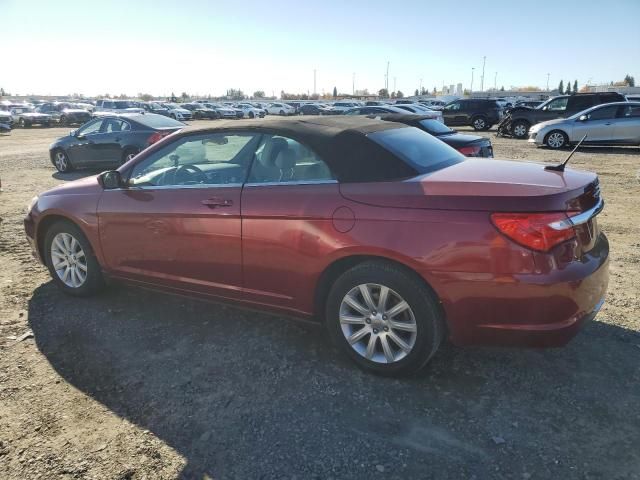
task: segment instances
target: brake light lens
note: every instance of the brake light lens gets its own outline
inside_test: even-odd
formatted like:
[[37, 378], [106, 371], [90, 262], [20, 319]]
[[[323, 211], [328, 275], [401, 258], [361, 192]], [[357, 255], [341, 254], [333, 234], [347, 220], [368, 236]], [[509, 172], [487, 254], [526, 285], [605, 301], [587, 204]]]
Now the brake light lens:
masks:
[[459, 152], [466, 156], [475, 156], [479, 155], [481, 151], [481, 147], [479, 146], [465, 146], [467, 147], [462, 147], [458, 148]]
[[148, 139], [148, 145], [152, 145], [171, 133], [171, 132], [158, 131], [151, 135]]
[[490, 220], [500, 232], [518, 244], [536, 251], [547, 252], [557, 245], [576, 236], [576, 232], [566, 213], [557, 212], [555, 213], [493, 213]]

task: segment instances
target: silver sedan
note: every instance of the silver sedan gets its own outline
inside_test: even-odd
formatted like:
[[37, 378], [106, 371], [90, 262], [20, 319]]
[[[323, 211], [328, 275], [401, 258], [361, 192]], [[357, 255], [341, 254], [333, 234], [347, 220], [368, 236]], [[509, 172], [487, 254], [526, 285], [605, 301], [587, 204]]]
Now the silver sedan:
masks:
[[529, 142], [537, 145], [556, 149], [578, 143], [586, 133], [587, 137], [583, 144], [600, 145], [623, 145], [640, 146], [640, 102], [616, 102], [596, 106], [580, 112], [568, 118], [551, 120], [534, 125], [529, 132]]

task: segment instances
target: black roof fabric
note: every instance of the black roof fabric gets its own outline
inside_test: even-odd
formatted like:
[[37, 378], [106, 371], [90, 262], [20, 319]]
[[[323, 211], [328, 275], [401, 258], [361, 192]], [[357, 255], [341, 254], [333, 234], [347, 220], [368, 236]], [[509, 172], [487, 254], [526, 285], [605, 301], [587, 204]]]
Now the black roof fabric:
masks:
[[325, 117], [297, 118], [268, 118], [257, 120], [241, 120], [217, 122], [213, 127], [190, 127], [183, 130], [184, 134], [195, 133], [243, 131], [285, 136], [298, 141], [313, 149], [328, 165], [339, 182], [357, 182], [386, 181], [416, 176], [419, 172], [399, 158], [375, 142], [368, 139], [367, 135], [371, 133], [400, 128], [407, 128], [403, 124], [356, 116], [329, 116]]

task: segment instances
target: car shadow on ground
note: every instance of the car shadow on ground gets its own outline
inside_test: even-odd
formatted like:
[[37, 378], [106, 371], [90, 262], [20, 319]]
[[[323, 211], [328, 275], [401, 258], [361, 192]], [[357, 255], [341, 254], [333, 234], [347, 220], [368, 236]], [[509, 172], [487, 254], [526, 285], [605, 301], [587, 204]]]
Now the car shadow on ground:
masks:
[[91, 300], [66, 297], [50, 282], [36, 289], [29, 303], [29, 321], [39, 349], [65, 380], [121, 417], [153, 433], [187, 460], [181, 478], [372, 478], [384, 469], [386, 478], [433, 478], [426, 472], [439, 472], [438, 478], [521, 478], [524, 472], [539, 478], [628, 478], [640, 465], [637, 443], [640, 435], [640, 336], [634, 332], [600, 322], [591, 322], [567, 348], [547, 351], [444, 347], [421, 375], [404, 379], [383, 378], [363, 373], [331, 348], [320, 329], [269, 315], [117, 286]]
[[52, 177], [58, 180], [67, 181], [71, 181], [80, 179], [99, 174], [107, 169], [84, 169], [82, 170], [76, 170], [66, 173], [62, 173], [57, 171], [52, 173]]

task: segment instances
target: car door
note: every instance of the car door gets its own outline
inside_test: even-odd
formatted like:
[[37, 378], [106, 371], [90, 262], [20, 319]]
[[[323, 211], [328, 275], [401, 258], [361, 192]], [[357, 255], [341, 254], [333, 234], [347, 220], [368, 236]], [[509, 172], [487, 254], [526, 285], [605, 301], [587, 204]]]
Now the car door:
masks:
[[462, 102], [456, 101], [445, 106], [442, 111], [445, 123], [447, 125], [455, 126], [464, 124], [464, 113], [462, 110]]
[[301, 143], [293, 139], [275, 135], [264, 135], [242, 195], [243, 262], [245, 297], [250, 302], [300, 311], [310, 304], [313, 293], [310, 280], [322, 270], [325, 264], [324, 254], [333, 249], [337, 233], [332, 222], [333, 214], [344, 202], [340, 195], [338, 185], [327, 165], [318, 155]]
[[123, 156], [122, 145], [126, 136], [130, 134], [131, 126], [127, 121], [119, 118], [105, 118], [99, 134], [94, 137], [94, 149], [99, 152], [100, 162], [106, 165], [116, 166], [123, 163]]
[[126, 188], [105, 191], [99, 203], [98, 214], [101, 243], [106, 265], [112, 275], [169, 288], [232, 299], [242, 298], [241, 228], [240, 205], [242, 187], [261, 135], [249, 133], [230, 133], [196, 133], [180, 137], [136, 162], [122, 174], [127, 178]]
[[618, 112], [617, 117], [614, 121], [614, 129], [612, 142], [630, 145], [640, 145], [640, 104], [631, 104], [620, 106]]
[[72, 164], [77, 167], [94, 165], [98, 166], [104, 162], [104, 157], [101, 149], [97, 148], [96, 141], [99, 138], [103, 122], [103, 119], [94, 119], [72, 133], [76, 140], [67, 147], [67, 153]]
[[573, 137], [577, 140], [581, 139], [587, 133], [587, 137], [585, 143], [609, 143], [613, 137], [614, 125], [614, 121], [618, 109], [618, 105], [609, 105], [595, 108], [580, 118], [587, 117], [583, 120], [579, 119], [575, 123]]

